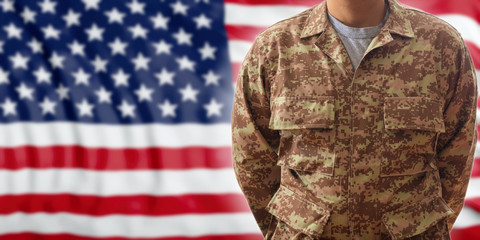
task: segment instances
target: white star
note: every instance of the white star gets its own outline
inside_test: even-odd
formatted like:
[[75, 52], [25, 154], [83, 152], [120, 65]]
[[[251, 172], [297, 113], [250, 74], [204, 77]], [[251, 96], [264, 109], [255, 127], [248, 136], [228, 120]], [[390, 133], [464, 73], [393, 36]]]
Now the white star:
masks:
[[63, 84], [60, 84], [58, 88], [57, 87], [56, 91], [59, 96], [60, 100], [67, 99], [69, 99], [68, 95], [69, 89], [69, 88], [64, 87]]
[[111, 103], [111, 97], [112, 93], [109, 91], [107, 91], [103, 86], [97, 91], [95, 91], [95, 93], [98, 97], [99, 99], [99, 103], [105, 102], [106, 103]]
[[76, 25], [80, 25], [80, 20], [81, 14], [75, 12], [71, 9], [70, 8], [67, 14], [63, 16], [64, 21], [65, 20], [67, 27], [73, 26]]
[[76, 54], [81, 56], [85, 56], [85, 54], [84, 50], [85, 46], [84, 44], [80, 44], [77, 40], [73, 40], [75, 41], [67, 46], [70, 48], [72, 55], [76, 55]]
[[181, 70], [186, 69], [192, 71], [194, 71], [195, 62], [190, 60], [189, 59], [185, 54], [182, 58], [177, 58], [175, 59], [179, 65], [179, 69]]
[[55, 114], [55, 110], [54, 108], [56, 104], [55, 102], [51, 101], [50, 100], [48, 97], [45, 97], [43, 102], [39, 104], [42, 109], [42, 115], [45, 115], [49, 113], [53, 115]]
[[75, 84], [78, 85], [83, 84], [87, 86], [89, 85], [89, 82], [90, 74], [86, 73], [82, 68], [79, 68], [79, 70], [77, 72], [73, 73], [72, 74], [75, 79]]
[[171, 54], [171, 49], [173, 45], [171, 44], [169, 44], [163, 40], [162, 40], [157, 43], [153, 43], [153, 44], [156, 49], [156, 54], [163, 54], [161, 53]]
[[6, 116], [10, 114], [12, 115], [16, 115], [16, 111], [15, 108], [17, 104], [16, 102], [13, 102], [7, 97], [4, 103], [2, 104], [0, 104], [0, 106], [3, 110], [3, 116]]
[[212, 70], [208, 70], [210, 71], [206, 74], [202, 75], [202, 77], [206, 80], [205, 85], [207, 86], [211, 84], [219, 86], [219, 82], [220, 76], [215, 74]]
[[194, 35], [187, 32], [186, 33], [182, 27], [180, 27], [179, 32], [174, 34], [173, 33], [173, 37], [177, 40], [177, 44], [182, 45], [180, 44], [192, 45], [191, 39], [193, 36]]
[[49, 60], [49, 61], [52, 66], [52, 68], [63, 68], [63, 62], [65, 59], [66, 58], [62, 56], [57, 54], [54, 50], [53, 52]]
[[221, 116], [221, 112], [220, 111], [223, 106], [223, 104], [219, 103], [213, 98], [212, 98], [209, 104], [204, 104], [203, 106], [207, 111], [207, 117], [211, 117], [213, 115]]
[[129, 105], [127, 101], [123, 100], [121, 105], [117, 106], [117, 108], [121, 111], [122, 117], [129, 117], [127, 116], [135, 117], [134, 111], [135, 107], [135, 105]]
[[0, 7], [2, 7], [4, 13], [5, 12], [10, 12], [8, 11], [14, 12], [14, 2], [11, 0], [2, 0], [4, 1], [0, 2]]
[[33, 101], [33, 95], [34, 89], [26, 86], [25, 83], [22, 82], [21, 85], [16, 88], [17, 93], [18, 92], [20, 100], [21, 99], [29, 99]]
[[89, 104], [87, 100], [86, 101], [85, 97], [81, 103], [77, 103], [76, 106], [79, 110], [79, 115], [80, 117], [84, 116], [88, 116], [93, 117], [93, 115], [92, 111], [94, 106], [93, 104]]
[[85, 30], [88, 36], [88, 41], [99, 40], [99, 41], [103, 41], [103, 39], [102, 35], [105, 30], [104, 28], [99, 28], [95, 23], [93, 24], [92, 24], [91, 28]]
[[37, 79], [37, 83], [39, 84], [43, 82], [49, 84], [51, 83], [51, 73], [47, 71], [42, 67], [39, 67], [33, 74], [36, 78]]
[[56, 2], [52, 2], [49, 0], [45, 0], [42, 2], [38, 3], [38, 4], [41, 8], [42, 13], [46, 13], [49, 12], [53, 14], [55, 14], [55, 7], [57, 3]]
[[99, 8], [98, 4], [99, 5], [101, 0], [82, 0], [82, 1], [85, 5], [85, 10], [93, 9], [98, 10]]
[[168, 25], [169, 18], [164, 16], [160, 13], [158, 13], [155, 17], [151, 17], [150, 19], [154, 25], [154, 28], [157, 29], [161, 28], [167, 30], [168, 28], [167, 23]]
[[143, 38], [146, 39], [147, 37], [148, 30], [147, 29], [142, 27], [138, 22], [134, 27], [129, 27], [128, 30], [132, 33], [133, 37], [133, 39], [139, 38]]
[[159, 73], [158, 73], [155, 75], [156, 77], [159, 81], [159, 85], [161, 86], [165, 84], [174, 85], [173, 78], [175, 76], [175, 72], [167, 72], [169, 71], [165, 68], [162, 68], [162, 71]]
[[111, 23], [117, 22], [117, 23], [121, 24], [123, 23], [123, 19], [125, 16], [125, 14], [117, 10], [117, 8], [113, 8], [112, 10], [108, 11], [105, 12], [105, 14], [108, 18], [108, 22]]
[[18, 52], [17, 51], [15, 56], [10, 56], [10, 58], [8, 58], [12, 61], [13, 67], [14, 68], [22, 68], [26, 70], [28, 69], [28, 64], [29, 58], [23, 56]]
[[159, 104], [158, 106], [162, 111], [162, 117], [165, 117], [170, 116], [174, 117], [176, 116], [175, 111], [176, 107], [177, 109], [177, 104], [171, 104], [168, 99], [165, 99], [163, 104]]
[[43, 53], [42, 44], [41, 42], [34, 38], [32, 38], [32, 40], [27, 44], [31, 49], [33, 53]]
[[195, 0], [195, 3], [202, 2], [202, 1], [208, 4], [209, 2], [209, 0]]
[[186, 84], [188, 85], [184, 88], [179, 90], [182, 96], [182, 101], [186, 101], [190, 100], [194, 102], [197, 102], [196, 96], [199, 92], [199, 91], [194, 89], [190, 84]]
[[4, 71], [0, 66], [0, 84], [6, 84], [10, 83], [9, 77], [9, 73], [8, 71]]
[[130, 8], [131, 14], [137, 13], [142, 14], [144, 14], [145, 3], [141, 3], [136, 0], [133, 0], [131, 3], [127, 4], [128, 8]]
[[107, 72], [107, 70], [106, 66], [108, 62], [107, 60], [104, 60], [97, 55], [95, 59], [91, 62], [94, 67], [94, 71], [97, 72]]
[[198, 50], [200, 52], [202, 60], [204, 60], [210, 58], [213, 60], [215, 60], [214, 52], [218, 49], [217, 48], [210, 46], [211, 45], [207, 42], [205, 42], [204, 46]]
[[47, 39], [50, 38], [59, 39], [60, 31], [55, 29], [50, 23], [47, 27], [42, 28], [42, 30], [44, 34], [45, 37], [43, 38]]
[[15, 24], [11, 23], [7, 26], [4, 26], [4, 29], [7, 33], [7, 37], [10, 38], [14, 38], [21, 39], [21, 36], [22, 30], [14, 25]]
[[127, 42], [122, 42], [118, 37], [114, 39], [116, 40], [115, 41], [108, 44], [112, 51], [112, 53], [110, 54], [114, 55], [118, 54], [120, 55], [124, 55], [126, 54], [125, 49], [127, 46], [128, 45]]
[[128, 88], [128, 80], [130, 76], [130, 74], [126, 74], [123, 70], [124, 69], [119, 69], [116, 74], [113, 74], [112, 77], [114, 79], [116, 88], [117, 87], [120, 86], [127, 86]]
[[188, 6], [183, 4], [178, 0], [174, 4], [170, 4], [171, 8], [172, 7], [174, 15], [175, 14], [181, 14], [186, 16], [187, 14], [187, 12]]
[[137, 70], [144, 69], [148, 71], [148, 63], [150, 62], [150, 58], [145, 57], [142, 53], [138, 53], [137, 57], [133, 59], [132, 60], [135, 66], [135, 70]]
[[211, 22], [212, 20], [208, 18], [203, 14], [203, 13], [197, 17], [193, 18], [197, 25], [197, 29], [204, 27], [208, 29], [212, 28], [211, 27]]
[[26, 6], [21, 14], [22, 19], [23, 18], [25, 24], [29, 23], [30, 22], [34, 23], [35, 21], [36, 12], [35, 12], [31, 10], [27, 7]]
[[139, 89], [135, 91], [135, 95], [136, 93], [139, 99], [139, 102], [146, 101], [152, 101], [152, 97], [151, 95], [153, 94], [154, 90], [145, 86], [143, 83]]
[[0, 41], [0, 53], [3, 53], [5, 51], [3, 50], [4, 42], [3, 41]]

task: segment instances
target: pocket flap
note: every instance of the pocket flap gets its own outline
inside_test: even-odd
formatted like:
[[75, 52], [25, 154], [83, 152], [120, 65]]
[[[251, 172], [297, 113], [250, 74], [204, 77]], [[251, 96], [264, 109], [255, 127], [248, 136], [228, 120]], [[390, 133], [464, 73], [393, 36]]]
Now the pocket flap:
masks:
[[425, 231], [430, 227], [437, 223], [441, 220], [454, 212], [441, 197], [435, 196], [421, 202], [409, 205], [403, 206], [392, 211], [384, 213], [382, 217], [382, 220], [389, 232], [393, 240], [408, 238], [419, 234]]
[[435, 99], [424, 97], [385, 97], [384, 102], [384, 121], [386, 129], [414, 129], [441, 132], [445, 132], [442, 110], [442, 105], [440, 101]]
[[269, 124], [270, 129], [291, 129], [314, 128], [334, 128], [334, 96], [312, 96], [294, 97], [286, 96], [275, 98], [272, 103], [272, 112]]
[[268, 211], [273, 215], [295, 229], [308, 235], [321, 236], [323, 232], [326, 223], [330, 215], [330, 211], [319, 206], [309, 201], [298, 195], [283, 185], [281, 185], [267, 206]]

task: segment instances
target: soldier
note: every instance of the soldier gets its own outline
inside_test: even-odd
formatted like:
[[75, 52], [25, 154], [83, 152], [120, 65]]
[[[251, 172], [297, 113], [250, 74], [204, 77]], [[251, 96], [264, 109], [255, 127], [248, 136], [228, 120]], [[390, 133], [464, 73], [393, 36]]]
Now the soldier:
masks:
[[237, 179], [265, 239], [450, 239], [449, 233], [462, 207], [471, 171], [477, 136], [475, 126], [477, 87], [472, 59], [459, 32], [450, 25], [434, 16], [401, 4], [395, 0], [327, 0], [296, 15], [273, 24], [258, 35], [245, 57], [237, 80], [232, 117], [233, 163]]

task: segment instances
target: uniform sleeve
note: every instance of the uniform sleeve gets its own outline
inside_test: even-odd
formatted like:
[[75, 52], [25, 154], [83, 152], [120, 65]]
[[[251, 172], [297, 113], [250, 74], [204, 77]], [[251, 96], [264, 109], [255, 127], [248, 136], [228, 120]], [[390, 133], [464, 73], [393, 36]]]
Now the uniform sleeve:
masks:
[[262, 52], [261, 49], [267, 49], [267, 46], [261, 45], [257, 39], [248, 52], [243, 62], [237, 79], [232, 116], [232, 141], [233, 165], [238, 183], [246, 198], [250, 208], [264, 236], [270, 223], [273, 218], [265, 208], [275, 192], [278, 188], [280, 180], [280, 168], [276, 165], [279, 136], [278, 131], [269, 129], [268, 125], [270, 117], [269, 94], [269, 85], [265, 78], [265, 72], [268, 68], [264, 60], [267, 54]]
[[476, 77], [471, 57], [463, 41], [459, 48], [452, 57], [454, 57], [456, 62], [453, 73], [448, 77], [450, 88], [447, 94], [449, 101], [445, 103], [443, 116], [444, 116], [446, 132], [440, 135], [437, 146], [439, 174], [441, 179], [442, 191], [442, 197], [456, 213], [448, 216], [448, 227], [451, 229], [463, 206], [465, 196], [471, 173], [477, 139], [476, 122], [477, 88]]

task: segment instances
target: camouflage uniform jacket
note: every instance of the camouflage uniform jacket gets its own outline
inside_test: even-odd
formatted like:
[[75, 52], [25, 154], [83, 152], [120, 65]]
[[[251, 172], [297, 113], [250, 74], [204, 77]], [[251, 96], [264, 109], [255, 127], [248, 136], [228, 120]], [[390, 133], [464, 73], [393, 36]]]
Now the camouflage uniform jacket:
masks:
[[355, 72], [341, 41], [327, 18], [325, 1], [296, 15], [273, 24], [258, 35], [243, 61], [237, 80], [232, 115], [233, 164], [237, 179], [262, 232], [267, 239], [449, 239], [448, 233], [462, 208], [470, 175], [477, 135], [475, 128], [477, 85], [471, 57], [458, 31], [437, 17], [401, 4], [395, 0], [387, 0], [390, 13], [387, 22], [372, 41]]

